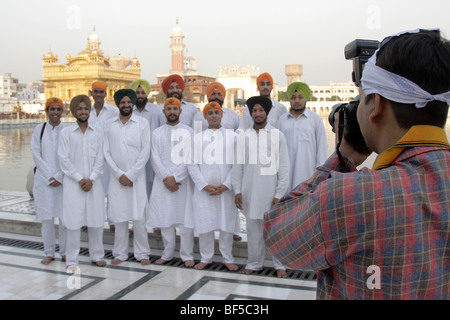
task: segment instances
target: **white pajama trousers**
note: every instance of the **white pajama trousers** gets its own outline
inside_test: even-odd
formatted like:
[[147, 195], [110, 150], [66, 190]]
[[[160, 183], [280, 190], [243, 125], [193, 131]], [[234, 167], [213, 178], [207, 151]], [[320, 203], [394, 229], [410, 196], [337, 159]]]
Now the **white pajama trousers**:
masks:
[[[103, 227], [97, 228], [88, 227], [88, 246], [90, 258], [92, 262], [96, 262], [102, 260], [104, 256], [103, 235]], [[67, 229], [66, 238], [66, 266], [74, 265], [78, 265], [78, 258], [80, 249], [80, 245], [81, 229], [73, 230]]]
[[[134, 256], [137, 261], [141, 261], [143, 259], [149, 259], [151, 252], [149, 245], [148, 238], [148, 233], [145, 225], [145, 221], [133, 221], [133, 246]], [[125, 262], [129, 257], [128, 253], [129, 249], [129, 225], [128, 221], [125, 222], [115, 223], [115, 237], [113, 249], [113, 255], [115, 259], [119, 259]]]
[[[183, 261], [194, 260], [193, 247], [194, 249], [194, 230], [191, 228], [187, 228], [183, 226], [179, 226], [180, 238], [180, 256]], [[173, 259], [174, 254], [176, 245], [176, 233], [175, 226], [170, 226], [172, 227], [161, 228], [161, 233], [163, 241], [164, 247], [163, 253], [161, 259], [168, 261]]]
[[[246, 219], [247, 235], [248, 253], [248, 257], [247, 264], [245, 268], [251, 270], [258, 271], [262, 269], [264, 265], [265, 253], [266, 250], [263, 235], [263, 219]], [[286, 269], [279, 260], [273, 257], [274, 266], [276, 270], [284, 270]]]
[[[54, 218], [47, 220], [43, 220], [41, 226], [41, 233], [43, 241], [44, 249], [44, 253], [46, 257], [50, 257], [54, 258], [56, 249], [56, 238]], [[63, 257], [66, 253], [66, 229], [60, 219], [59, 222], [59, 253]]]
[[[211, 230], [211, 232], [199, 234], [199, 243], [201, 258], [201, 262], [207, 264], [211, 263], [214, 255], [215, 243], [215, 232]], [[234, 263], [234, 259], [232, 255], [233, 238], [234, 234], [228, 232], [220, 231], [219, 242], [219, 248], [222, 255], [222, 259], [223, 263]]]

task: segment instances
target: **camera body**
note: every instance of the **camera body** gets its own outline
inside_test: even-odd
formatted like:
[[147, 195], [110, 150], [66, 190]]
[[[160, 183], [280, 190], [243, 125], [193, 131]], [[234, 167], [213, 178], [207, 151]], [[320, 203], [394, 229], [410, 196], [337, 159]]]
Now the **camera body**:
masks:
[[[328, 120], [333, 129], [333, 132], [339, 134], [341, 140], [343, 135], [347, 141], [359, 152], [365, 152], [367, 148], [358, 123], [356, 115], [360, 100], [358, 95], [354, 100], [348, 103], [341, 103], [337, 104], [333, 107]], [[352, 79], [356, 86], [360, 86], [361, 79], [365, 64], [378, 48], [379, 46], [379, 41], [373, 40], [366, 40], [356, 39], [345, 46], [345, 58], [348, 60], [353, 59], [353, 66]], [[334, 118], [337, 111], [342, 124], [338, 127], [340, 132], [336, 132], [336, 128], [334, 128]]]
[[344, 53], [346, 60], [353, 60], [353, 66], [352, 79], [356, 86], [359, 86], [364, 68], [364, 65], [379, 47], [379, 41], [373, 40], [366, 40], [356, 39], [345, 46]]
[[343, 130], [343, 135], [348, 142], [358, 151], [363, 152], [367, 149], [364, 138], [363, 137], [357, 119], [357, 110], [360, 101], [358, 95], [354, 100], [348, 103], [342, 103], [334, 105], [332, 110], [329, 116], [329, 122], [333, 129], [332, 132], [337, 133], [334, 127], [334, 117], [336, 113], [339, 113], [339, 117], [343, 124], [341, 130]]

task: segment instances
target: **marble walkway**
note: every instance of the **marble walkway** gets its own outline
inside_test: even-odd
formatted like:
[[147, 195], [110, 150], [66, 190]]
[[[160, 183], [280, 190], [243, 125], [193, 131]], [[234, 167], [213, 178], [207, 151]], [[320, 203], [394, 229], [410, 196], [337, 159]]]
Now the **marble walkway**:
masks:
[[[112, 244], [105, 244], [107, 266], [102, 268], [93, 265], [89, 260], [86, 242], [82, 243], [79, 269], [67, 272], [65, 265], [58, 256], [49, 266], [39, 263], [43, 257], [42, 243], [39, 234], [39, 225], [35, 223], [33, 202], [27, 193], [0, 191], [0, 300], [314, 300], [316, 287], [315, 274], [301, 271], [289, 270], [287, 279], [277, 279], [268, 259], [265, 270], [252, 275], [243, 275], [241, 271], [245, 263], [245, 257], [237, 257], [236, 261], [242, 268], [237, 272], [229, 272], [220, 262], [220, 257], [216, 257], [215, 262], [206, 269], [200, 271], [183, 267], [180, 259], [175, 259], [169, 264], [161, 266], [156, 265], [142, 266], [132, 258], [115, 267], [110, 264]], [[154, 262], [159, 256], [159, 251], [152, 248], [151, 262]]]

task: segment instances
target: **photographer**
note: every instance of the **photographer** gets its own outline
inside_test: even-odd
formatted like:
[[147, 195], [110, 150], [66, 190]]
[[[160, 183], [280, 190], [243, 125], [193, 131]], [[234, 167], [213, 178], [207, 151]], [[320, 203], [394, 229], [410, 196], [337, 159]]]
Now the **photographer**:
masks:
[[[415, 30], [387, 38], [381, 43], [380, 48], [366, 64], [359, 88], [361, 101], [357, 110], [357, 119], [368, 149], [379, 154], [372, 169], [355, 170], [367, 157], [369, 152], [358, 152], [343, 138], [339, 146], [342, 162], [336, 152], [310, 178], [287, 195], [265, 215], [264, 236], [270, 252], [289, 268], [318, 271], [317, 299], [450, 299], [450, 249], [448, 241], [450, 237], [450, 147], [444, 130], [450, 101], [450, 43], [436, 31]], [[343, 114], [337, 113], [335, 127]]]

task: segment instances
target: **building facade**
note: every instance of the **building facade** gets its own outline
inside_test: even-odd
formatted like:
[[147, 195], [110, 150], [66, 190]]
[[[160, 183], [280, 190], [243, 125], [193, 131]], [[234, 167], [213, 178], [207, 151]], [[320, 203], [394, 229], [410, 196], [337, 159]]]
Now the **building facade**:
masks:
[[352, 81], [348, 83], [332, 83], [328, 86], [310, 86], [313, 96], [313, 101], [323, 102], [332, 101], [338, 101], [347, 102], [351, 101], [359, 94], [358, 89]]
[[12, 77], [12, 73], [5, 73], [2, 77], [0, 74], [0, 99], [2, 99], [17, 98], [20, 91], [25, 88], [25, 85], [19, 83], [19, 79], [17, 78]]
[[[257, 88], [257, 77], [261, 74], [260, 69], [254, 66], [239, 67], [238, 65], [233, 65], [229, 67], [219, 67], [218, 69], [219, 73], [217, 79], [217, 81], [223, 84], [227, 90], [224, 106], [227, 108], [239, 111], [244, 106], [247, 99], [253, 96], [259, 95]], [[273, 95], [275, 90], [271, 91]]]
[[106, 99], [108, 103], [114, 104], [113, 96], [116, 91], [123, 88], [128, 88], [133, 81], [141, 77], [141, 70], [139, 60], [135, 57], [131, 59], [124, 57], [120, 54], [110, 57], [106, 57], [100, 47], [101, 42], [94, 29], [88, 40], [87, 47], [77, 55], [73, 57], [66, 55], [67, 64], [60, 64], [57, 56], [50, 50], [47, 54], [43, 56], [43, 76], [45, 99], [55, 96], [67, 102], [77, 95], [83, 94], [90, 95], [91, 87], [92, 83], [100, 80], [105, 82], [108, 86], [108, 90]]

